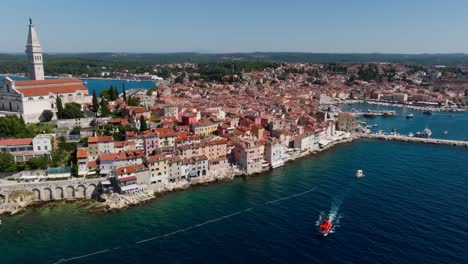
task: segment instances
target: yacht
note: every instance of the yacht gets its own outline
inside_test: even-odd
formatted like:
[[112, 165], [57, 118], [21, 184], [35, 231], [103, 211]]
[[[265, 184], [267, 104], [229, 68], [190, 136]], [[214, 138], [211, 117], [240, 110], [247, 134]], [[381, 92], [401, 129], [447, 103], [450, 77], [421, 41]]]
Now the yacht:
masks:
[[364, 175], [363, 170], [357, 170], [356, 175], [356, 177], [361, 178], [359, 177], [364, 177]]
[[409, 114], [405, 116], [407, 117], [405, 118], [409, 118], [407, 119], [412, 118], [414, 117], [414, 114]]
[[418, 132], [413, 136], [415, 137], [424, 138], [428, 138], [432, 135], [432, 131], [429, 129], [427, 128], [422, 131], [424, 132]]

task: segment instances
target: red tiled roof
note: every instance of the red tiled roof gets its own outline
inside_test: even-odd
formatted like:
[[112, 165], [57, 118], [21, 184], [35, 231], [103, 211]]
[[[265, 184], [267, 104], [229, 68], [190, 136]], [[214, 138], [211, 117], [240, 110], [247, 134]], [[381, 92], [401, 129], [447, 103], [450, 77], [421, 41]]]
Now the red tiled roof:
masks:
[[113, 136], [103, 136], [99, 137], [89, 137], [88, 139], [88, 143], [92, 143], [105, 142], [109, 142], [114, 141], [114, 140]]
[[15, 81], [15, 86], [21, 86], [38, 85], [57, 84], [66, 83], [77, 82], [81, 83], [81, 80], [80, 80], [76, 78], [58, 78], [60, 79], [56, 79], [36, 80], [31, 80]]
[[77, 151], [77, 158], [86, 158], [87, 156], [87, 149], [81, 149]]
[[120, 182], [124, 182], [133, 180], [137, 180], [136, 176], [130, 176], [126, 177], [123, 177], [119, 179]]
[[134, 166], [130, 165], [131, 166], [126, 166], [117, 168], [117, 175], [121, 175], [125, 174], [134, 173], [136, 172], [136, 170]]
[[80, 90], [83, 91], [88, 91], [86, 87], [82, 85], [69, 85], [65, 86], [53, 86], [39, 87], [25, 88], [21, 88], [17, 87], [16, 90], [21, 93], [25, 96], [36, 96], [52, 94], [59, 94], [72, 93]]
[[32, 138], [20, 138], [16, 139], [0, 139], [0, 146], [8, 146], [25, 145], [31, 145], [32, 143]]

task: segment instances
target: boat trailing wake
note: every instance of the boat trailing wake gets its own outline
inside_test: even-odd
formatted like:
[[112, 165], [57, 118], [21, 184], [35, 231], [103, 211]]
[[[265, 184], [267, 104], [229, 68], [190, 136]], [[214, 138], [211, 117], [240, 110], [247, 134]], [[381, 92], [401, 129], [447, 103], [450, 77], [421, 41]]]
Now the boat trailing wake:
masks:
[[[250, 207], [236, 212], [213, 219], [194, 225], [168, 233], [148, 238], [135, 242], [135, 245], [137, 245], [155, 240], [164, 238], [183, 232], [216, 222], [220, 221], [248, 212], [252, 211], [261, 207], [267, 206], [286, 200], [296, 197], [301, 196], [314, 191], [317, 188], [315, 187], [308, 190], [288, 196], [265, 202], [265, 203], [255, 205], [254, 207]], [[67, 258], [63, 258], [52, 264], [58, 264], [73, 261], [80, 259], [89, 257], [100, 254], [106, 253], [111, 251], [112, 249], [106, 249], [78, 256]], [[113, 247], [113, 250], [121, 249], [121, 246]]]
[[333, 225], [330, 231], [330, 233], [335, 233], [336, 229], [340, 226], [340, 221], [344, 215], [339, 212], [342, 202], [338, 202], [340, 203], [333, 203], [328, 213], [324, 212], [325, 211], [320, 212], [319, 217], [316, 222], [315, 224], [318, 228], [320, 225], [324, 220], [324, 219], [328, 219], [329, 221], [333, 222]]

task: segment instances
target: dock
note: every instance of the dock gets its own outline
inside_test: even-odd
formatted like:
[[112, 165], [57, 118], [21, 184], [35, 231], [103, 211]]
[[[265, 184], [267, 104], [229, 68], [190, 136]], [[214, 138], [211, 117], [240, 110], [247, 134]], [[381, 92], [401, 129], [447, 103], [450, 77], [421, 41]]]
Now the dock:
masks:
[[398, 141], [411, 142], [429, 144], [448, 145], [453, 146], [468, 147], [468, 141], [458, 140], [451, 140], [432, 138], [424, 138], [412, 137], [400, 135], [396, 135], [374, 134], [370, 134], [360, 133], [355, 135], [360, 138], [388, 140]]

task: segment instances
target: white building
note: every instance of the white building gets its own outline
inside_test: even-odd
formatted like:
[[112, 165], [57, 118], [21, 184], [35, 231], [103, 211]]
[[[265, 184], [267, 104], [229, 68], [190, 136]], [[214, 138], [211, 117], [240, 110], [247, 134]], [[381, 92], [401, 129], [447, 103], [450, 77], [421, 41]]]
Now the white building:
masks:
[[22, 81], [16, 81], [8, 77], [3, 80], [3, 86], [0, 92], [0, 115], [16, 115], [21, 114], [26, 122], [38, 122], [42, 120], [42, 114], [44, 110], [49, 110], [57, 113], [56, 98], [60, 96], [63, 106], [67, 103], [74, 102], [80, 104], [92, 102], [92, 96], [89, 95], [87, 89], [80, 80], [75, 78], [55, 79], [50, 79], [44, 80], [44, 72], [42, 58], [42, 51], [34, 26], [30, 22], [26, 52], [28, 56], [28, 71], [30, 80]]
[[44, 152], [44, 151], [48, 153], [52, 150], [52, 141], [51, 143], [52, 137], [53, 139], [55, 135], [53, 134], [38, 134], [37, 136], [33, 138], [32, 142], [33, 146], [33, 151], [36, 152]]
[[265, 159], [273, 169], [284, 165], [283, 154], [284, 156], [285, 150], [285, 146], [280, 143], [278, 139], [274, 138], [272, 139], [274, 140], [267, 142], [267, 143], [265, 147]]

